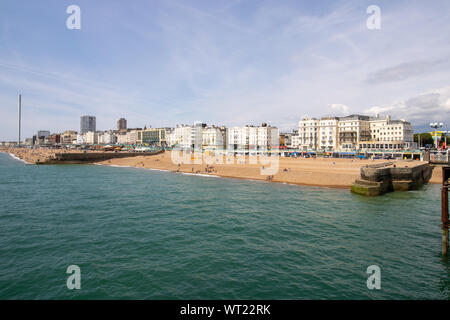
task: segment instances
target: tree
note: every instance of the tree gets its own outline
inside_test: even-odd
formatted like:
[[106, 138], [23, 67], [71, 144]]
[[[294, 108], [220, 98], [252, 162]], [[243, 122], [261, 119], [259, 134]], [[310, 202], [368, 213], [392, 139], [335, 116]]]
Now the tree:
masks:
[[414, 134], [414, 142], [415, 142], [419, 143], [419, 136], [420, 134], [420, 145], [423, 146], [427, 145], [428, 144], [432, 145], [434, 144], [434, 140], [431, 134], [429, 133], [422, 133], [418, 134]]

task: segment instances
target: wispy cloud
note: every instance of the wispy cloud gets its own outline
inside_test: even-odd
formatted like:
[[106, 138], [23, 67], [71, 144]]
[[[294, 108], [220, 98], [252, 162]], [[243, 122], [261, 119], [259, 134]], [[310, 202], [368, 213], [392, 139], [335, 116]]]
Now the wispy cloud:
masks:
[[[80, 1], [83, 19], [82, 32], [68, 31], [65, 27], [65, 10], [30, 5], [24, 0], [6, 2], [0, 13], [1, 28], [0, 47], [0, 140], [15, 138], [15, 102], [17, 91], [24, 94], [25, 136], [39, 129], [59, 131], [78, 128], [80, 114], [96, 114], [99, 128], [105, 129], [113, 127], [117, 118], [126, 116], [131, 126], [168, 126], [200, 120], [215, 124], [234, 125], [268, 122], [285, 130], [295, 128], [301, 116], [343, 115], [348, 112], [390, 113], [395, 117], [405, 118], [418, 125], [428, 122], [439, 113], [440, 120], [450, 122], [448, 107], [450, 32], [450, 2], [437, 0], [433, 5], [418, 1], [385, 2], [381, 4], [382, 30], [371, 31], [366, 28], [366, 9], [371, 1], [241, 1], [134, 1], [130, 4], [117, 1]], [[62, 2], [43, 1], [51, 4], [63, 7]]]
[[444, 70], [450, 70], [450, 58], [448, 56], [437, 60], [429, 61], [418, 61], [403, 63], [387, 68], [382, 69], [371, 73], [366, 77], [366, 82], [370, 84], [375, 84], [387, 82], [393, 82], [402, 81], [413, 77], [417, 77], [423, 75], [427, 75]]
[[367, 113], [373, 115], [378, 113], [381, 114], [389, 114], [395, 117], [411, 121], [419, 126], [427, 126], [428, 123], [434, 121], [443, 121], [443, 119], [447, 119], [450, 112], [450, 86], [448, 86], [418, 95], [407, 99], [403, 101], [398, 101], [390, 104], [378, 106], [374, 106], [366, 110]]

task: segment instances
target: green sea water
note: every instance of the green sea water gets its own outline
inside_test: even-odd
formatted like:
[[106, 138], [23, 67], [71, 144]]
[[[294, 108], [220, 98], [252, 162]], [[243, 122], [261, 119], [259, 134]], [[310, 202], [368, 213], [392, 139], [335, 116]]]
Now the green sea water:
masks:
[[[439, 185], [427, 185], [422, 190], [393, 193], [375, 198], [366, 198], [341, 190], [187, 175], [133, 168], [123, 168], [88, 165], [33, 166], [24, 164], [0, 152], [0, 299], [409, 299], [450, 299], [450, 262], [441, 256], [440, 205]], [[78, 265], [81, 270], [81, 290], [69, 290], [66, 285], [68, 265]], [[378, 265], [381, 270], [381, 290], [369, 290], [366, 285], [369, 265]]]

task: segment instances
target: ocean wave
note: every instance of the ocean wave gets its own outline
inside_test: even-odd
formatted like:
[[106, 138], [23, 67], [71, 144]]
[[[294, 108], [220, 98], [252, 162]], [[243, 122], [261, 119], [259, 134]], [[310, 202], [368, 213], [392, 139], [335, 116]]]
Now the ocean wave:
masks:
[[203, 174], [191, 173], [181, 172], [182, 174], [187, 175], [195, 176], [210, 177], [221, 178], [220, 176], [214, 175]]
[[141, 168], [144, 169], [152, 171], [169, 172], [172, 172], [169, 170], [161, 169], [147, 168]]
[[12, 153], [8, 153], [13, 159], [17, 160], [26, 164], [32, 164], [28, 162], [22, 159], [21, 159], [13, 154]]

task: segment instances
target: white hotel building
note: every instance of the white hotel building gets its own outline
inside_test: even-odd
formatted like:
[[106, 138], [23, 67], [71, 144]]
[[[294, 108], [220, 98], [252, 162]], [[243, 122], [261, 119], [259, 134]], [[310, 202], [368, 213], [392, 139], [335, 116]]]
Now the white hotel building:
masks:
[[350, 151], [359, 150], [363, 151], [380, 150], [398, 150], [412, 148], [416, 147], [413, 138], [413, 128], [411, 124], [405, 120], [391, 120], [390, 115], [385, 118], [364, 116], [365, 115], [352, 115], [345, 117], [326, 117], [319, 120], [315, 118], [305, 118], [299, 121], [299, 127], [298, 134], [292, 136], [291, 141], [291, 146], [305, 151]]
[[252, 126], [248, 125], [241, 127], [232, 127], [227, 130], [227, 150], [267, 150], [274, 147], [278, 148], [280, 143], [279, 129], [275, 127], [269, 126], [267, 124], [263, 124], [260, 126]]
[[266, 150], [272, 147], [279, 147], [279, 129], [265, 124], [258, 126], [251, 126], [233, 127], [226, 129], [225, 127], [209, 126], [205, 124], [198, 124], [194, 125], [178, 125], [168, 137], [169, 146], [176, 146], [186, 149], [199, 148], [210, 151], [227, 149], [230, 150]]

